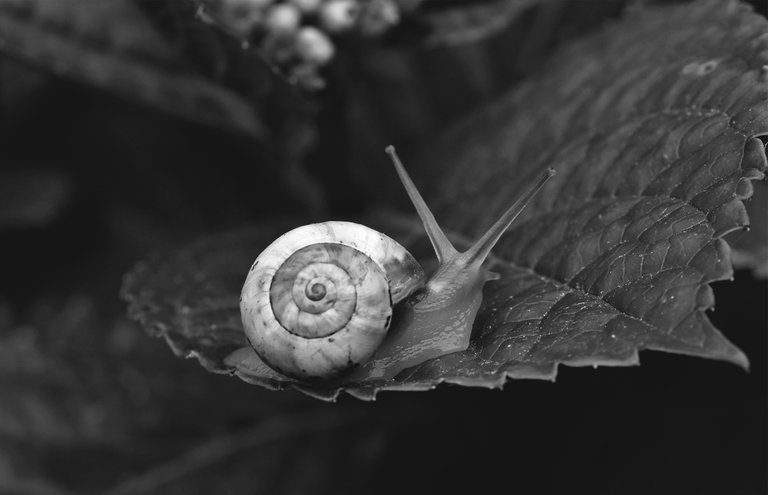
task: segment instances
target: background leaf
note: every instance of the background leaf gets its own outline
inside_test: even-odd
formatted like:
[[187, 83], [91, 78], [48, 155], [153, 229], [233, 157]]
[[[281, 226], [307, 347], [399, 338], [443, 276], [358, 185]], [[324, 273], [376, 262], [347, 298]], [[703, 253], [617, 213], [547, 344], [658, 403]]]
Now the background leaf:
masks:
[[[430, 13], [428, 9], [423, 19], [431, 30], [427, 40], [428, 44], [437, 44], [454, 45], [472, 43], [494, 35], [500, 32], [516, 17], [522, 13], [525, 9], [542, 2], [542, 0], [488, 0], [469, 2], [463, 5], [444, 5]], [[425, 2], [421, 5], [427, 8], [431, 6], [436, 7], [442, 2], [438, 1], [434, 2]]]
[[105, 2], [74, 0], [63, 2], [52, 0], [1, 0], [0, 5], [0, 52], [25, 61], [64, 77], [84, 82], [186, 118], [237, 130], [255, 136], [263, 134], [263, 125], [251, 109], [250, 104], [233, 92], [198, 75], [184, 60], [177, 47], [167, 41], [152, 25], [141, 10], [131, 0], [112, 0]]
[[[514, 17], [502, 31], [479, 42], [454, 45], [434, 44], [427, 47], [409, 48], [394, 43], [368, 46], [346, 62], [350, 75], [342, 82], [344, 88], [327, 108], [345, 111], [345, 116], [322, 127], [326, 134], [321, 144], [333, 138], [330, 129], [343, 129], [343, 136], [335, 139], [333, 149], [334, 162], [338, 163], [339, 154], [348, 149], [345, 169], [324, 182], [324, 186], [334, 192], [335, 199], [346, 190], [346, 204], [357, 202], [355, 207], [347, 210], [353, 212], [379, 204], [392, 204], [391, 191], [401, 188], [389, 168], [381, 165], [381, 149], [394, 142], [405, 157], [422, 148], [451, 124], [493, 101], [522, 80], [535, 75], [555, 49], [593, 31], [610, 19], [618, 17], [624, 8], [623, 1], [591, 1], [588, 10], [582, 2], [534, 2]], [[447, 2], [437, 0], [434, 12], [451, 11], [460, 16], [463, 11], [484, 2]], [[354, 181], [346, 187], [338, 185], [344, 180]], [[408, 167], [417, 172], [417, 164], [410, 163]], [[427, 15], [434, 10], [425, 7], [423, 14]], [[351, 199], [350, 191], [358, 192]]]
[[[237, 383], [213, 375], [195, 376], [185, 362], [166, 359], [167, 351], [163, 346], [145, 346], [135, 325], [123, 318], [111, 321], [99, 299], [92, 294], [81, 292], [66, 298], [50, 297], [42, 299], [22, 313], [14, 313], [9, 304], [0, 303], [0, 489], [5, 493], [28, 492], [20, 488], [27, 486], [31, 493], [46, 493], [43, 482], [35, 491], [29, 481], [43, 480], [78, 493], [91, 493], [90, 487], [108, 485], [125, 472], [146, 470], [156, 462], [184, 451], [198, 438], [213, 434], [223, 424], [246, 417], [263, 419], [303, 404], [294, 397], [284, 396], [276, 402], [263, 400], [267, 392], [241, 397]], [[103, 462], [98, 471], [91, 470], [80, 479], [70, 473], [95, 462]]]

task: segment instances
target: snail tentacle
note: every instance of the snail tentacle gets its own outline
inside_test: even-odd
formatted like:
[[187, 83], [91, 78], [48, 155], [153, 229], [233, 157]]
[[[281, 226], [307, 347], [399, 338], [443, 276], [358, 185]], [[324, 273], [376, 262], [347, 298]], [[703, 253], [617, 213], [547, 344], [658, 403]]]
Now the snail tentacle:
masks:
[[537, 178], [525, 191], [501, 216], [486, 232], [483, 236], [479, 239], [464, 253], [466, 257], [466, 263], [471, 264], [481, 264], [487, 257], [493, 248], [512, 223], [523, 210], [535, 195], [543, 186], [555, 173], [554, 169], [550, 168], [541, 173]]
[[476, 315], [482, 302], [484, 283], [500, 277], [481, 266], [491, 250], [526, 205], [554, 173], [552, 168], [541, 174], [476, 243], [463, 253], [456, 250], [442, 230], [397, 156], [393, 146], [386, 150], [422, 222], [439, 261], [436, 269], [427, 279], [422, 268], [406, 249], [388, 236], [362, 225], [345, 222], [328, 222], [300, 227], [281, 236], [260, 254], [246, 278], [241, 297], [241, 315], [247, 338], [261, 359], [276, 371], [301, 380], [334, 380], [351, 371], [343, 380], [391, 379], [401, 371], [430, 359], [468, 349]]
[[454, 256], [458, 252], [441, 229], [434, 216], [424, 200], [402, 164], [395, 150], [394, 146], [389, 145], [386, 149], [386, 153], [390, 156], [400, 179], [419, 215], [437, 256], [438, 262], [442, 263], [446, 260]]
[[545, 171], [466, 252], [459, 252], [452, 247], [405, 171], [393, 148], [389, 147], [387, 151], [397, 171], [423, 222], [440, 261], [437, 270], [431, 274], [423, 292], [405, 302], [403, 314], [394, 324], [388, 336], [372, 359], [355, 374], [359, 377], [392, 379], [401, 371], [436, 357], [468, 349], [475, 318], [482, 302], [482, 290], [486, 282], [498, 279], [499, 275], [484, 268], [482, 264], [497, 242], [526, 205], [554, 173], [552, 169]]

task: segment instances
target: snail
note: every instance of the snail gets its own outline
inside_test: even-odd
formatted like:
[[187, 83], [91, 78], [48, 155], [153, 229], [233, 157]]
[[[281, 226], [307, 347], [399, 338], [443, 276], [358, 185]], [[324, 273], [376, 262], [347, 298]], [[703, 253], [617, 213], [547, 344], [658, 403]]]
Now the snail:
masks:
[[305, 381], [332, 380], [392, 379], [400, 371], [434, 357], [467, 349], [475, 317], [481, 303], [483, 284], [500, 277], [482, 266], [494, 245], [535, 194], [554, 173], [552, 169], [545, 170], [469, 250], [460, 253], [448, 240], [401, 163], [393, 147], [389, 146], [386, 150], [423, 224], [437, 257], [438, 267], [430, 276], [404, 247], [388, 236], [363, 225], [336, 221], [301, 226], [279, 237], [258, 256], [248, 274], [242, 290], [240, 304], [242, 321], [248, 341], [259, 356], [269, 367], [286, 376]]

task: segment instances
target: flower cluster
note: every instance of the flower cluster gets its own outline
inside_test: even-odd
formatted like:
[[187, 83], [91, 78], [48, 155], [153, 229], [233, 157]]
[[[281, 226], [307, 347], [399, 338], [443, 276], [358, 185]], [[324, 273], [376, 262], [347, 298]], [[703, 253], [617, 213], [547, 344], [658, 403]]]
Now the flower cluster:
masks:
[[396, 0], [206, 0], [205, 14], [236, 36], [259, 47], [267, 60], [274, 66], [294, 80], [305, 85], [315, 86], [322, 81], [317, 74], [319, 69], [328, 63], [334, 56], [336, 48], [333, 38], [348, 34], [355, 34], [366, 37], [377, 37], [399, 22], [401, 9]]

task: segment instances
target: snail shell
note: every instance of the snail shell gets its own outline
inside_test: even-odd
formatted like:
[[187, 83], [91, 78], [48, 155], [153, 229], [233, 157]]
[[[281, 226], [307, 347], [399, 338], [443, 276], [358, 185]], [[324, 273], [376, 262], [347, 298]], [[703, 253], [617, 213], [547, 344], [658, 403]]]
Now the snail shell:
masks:
[[388, 236], [362, 225], [346, 222], [332, 221], [299, 227], [281, 236], [259, 255], [246, 278], [240, 301], [242, 320], [248, 340], [259, 355], [270, 367], [286, 375], [303, 380], [334, 378], [368, 360], [383, 341], [391, 324], [393, 306], [424, 283], [425, 275], [420, 265], [406, 249]]

